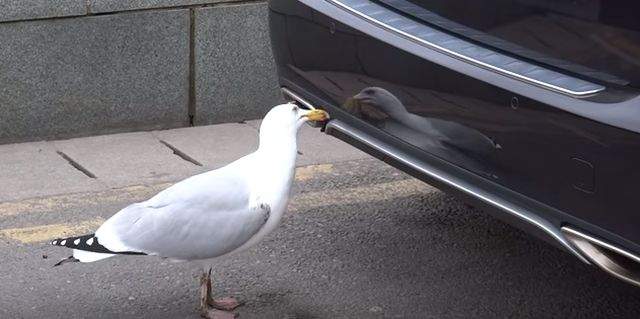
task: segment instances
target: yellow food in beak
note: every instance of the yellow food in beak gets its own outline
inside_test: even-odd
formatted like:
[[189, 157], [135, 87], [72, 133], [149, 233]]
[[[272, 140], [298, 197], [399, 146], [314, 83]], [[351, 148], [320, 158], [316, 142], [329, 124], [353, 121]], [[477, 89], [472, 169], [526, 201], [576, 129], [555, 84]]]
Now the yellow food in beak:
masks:
[[330, 117], [328, 113], [323, 110], [319, 109], [315, 109], [308, 112], [308, 113], [303, 116], [307, 117], [310, 121], [325, 121], [329, 119], [330, 119]]

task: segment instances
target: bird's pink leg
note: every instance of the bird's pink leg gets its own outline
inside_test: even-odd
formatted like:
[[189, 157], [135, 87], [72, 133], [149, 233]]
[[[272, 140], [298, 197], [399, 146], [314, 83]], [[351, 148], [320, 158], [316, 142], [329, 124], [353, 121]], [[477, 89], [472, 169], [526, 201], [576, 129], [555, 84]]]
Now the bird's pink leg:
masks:
[[209, 303], [213, 308], [226, 311], [231, 311], [237, 308], [242, 305], [236, 298], [232, 297], [225, 297], [221, 298], [209, 300], [211, 301]]
[[201, 291], [200, 300], [200, 313], [203, 318], [212, 319], [232, 319], [238, 316], [230, 311], [236, 308], [241, 304], [234, 298], [230, 297], [215, 300], [211, 297], [212, 293], [211, 272], [211, 267], [208, 270], [204, 270], [200, 278], [200, 293]]
[[212, 298], [209, 299], [209, 305], [216, 309], [222, 310], [225, 311], [231, 311], [235, 309], [241, 305], [241, 303], [235, 298], [230, 296], [228, 297], [224, 297], [216, 299]]
[[211, 268], [210, 267], [208, 271], [203, 271], [203, 272], [200, 278], [200, 310], [203, 317], [207, 316], [209, 309], [209, 301], [211, 298], [211, 283], [210, 279], [211, 273]]

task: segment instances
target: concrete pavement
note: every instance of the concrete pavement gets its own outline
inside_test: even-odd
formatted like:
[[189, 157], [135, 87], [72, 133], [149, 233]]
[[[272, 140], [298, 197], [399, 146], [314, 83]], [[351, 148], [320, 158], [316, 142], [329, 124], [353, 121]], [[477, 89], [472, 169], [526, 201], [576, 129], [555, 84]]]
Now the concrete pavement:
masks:
[[[281, 227], [261, 244], [214, 266], [215, 292], [236, 295], [247, 303], [238, 310], [241, 318], [635, 318], [640, 309], [638, 290], [579, 262], [574, 257], [538, 241], [366, 155], [307, 126], [300, 136], [301, 152], [292, 201]], [[90, 264], [73, 264], [55, 268], [50, 267], [69, 252], [43, 243], [54, 236], [86, 233], [130, 202], [142, 200], [182, 178], [206, 169], [218, 167], [255, 147], [256, 122], [155, 132], [126, 134], [61, 141], [0, 146], [3, 185], [19, 186], [17, 192], [2, 186], [0, 203], [0, 253], [3, 259], [0, 274], [0, 318], [197, 318], [197, 266], [187, 263], [171, 263], [155, 258], [123, 257]], [[57, 151], [67, 155], [70, 160], [96, 176], [91, 178], [69, 164]], [[200, 167], [174, 154], [175, 149], [204, 165]]]
[[[176, 181], [204, 171], [220, 167], [255, 150], [258, 145], [258, 130], [260, 121], [243, 122], [167, 130], [106, 135], [55, 141], [0, 145], [0, 176], [4, 185], [0, 189], [0, 201], [6, 201], [87, 191], [101, 191], [125, 186]], [[299, 148], [298, 165], [324, 164], [350, 160], [368, 158], [365, 154], [336, 139], [318, 133], [316, 129], [304, 125], [299, 134]], [[192, 159], [204, 166], [199, 166], [188, 160]]]

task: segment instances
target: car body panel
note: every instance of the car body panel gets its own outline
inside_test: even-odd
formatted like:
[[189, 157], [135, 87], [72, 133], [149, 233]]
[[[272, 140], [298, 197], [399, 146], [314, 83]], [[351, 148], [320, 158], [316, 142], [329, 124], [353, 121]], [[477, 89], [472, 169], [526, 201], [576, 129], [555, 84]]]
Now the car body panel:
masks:
[[575, 225], [636, 253], [640, 251], [640, 216], [635, 212], [638, 201], [635, 195], [640, 174], [634, 164], [640, 162], [640, 104], [635, 88], [604, 81], [605, 91], [585, 98], [577, 98], [549, 90], [473, 65], [426, 47], [349, 13], [326, 1], [287, 1], [271, 0], [270, 19], [273, 46], [281, 82], [313, 103], [327, 108], [335, 118], [422, 160], [441, 161], [452, 167], [452, 172], [505, 198], [520, 198], [534, 212], [560, 229], [563, 224]]

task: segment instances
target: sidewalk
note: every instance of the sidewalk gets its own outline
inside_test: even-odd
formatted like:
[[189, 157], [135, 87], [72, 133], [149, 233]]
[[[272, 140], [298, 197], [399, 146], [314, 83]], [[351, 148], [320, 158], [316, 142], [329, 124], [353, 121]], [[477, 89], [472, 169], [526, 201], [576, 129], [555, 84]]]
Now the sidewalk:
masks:
[[[0, 145], [0, 202], [80, 192], [95, 192], [135, 185], [144, 185], [174, 182], [195, 174], [220, 167], [255, 150], [258, 144], [258, 133], [259, 121], [250, 121], [246, 123], [233, 123], [159, 131], [128, 133], [89, 137], [66, 140]], [[296, 165], [303, 166], [334, 163], [367, 158], [366, 154], [336, 139], [305, 125], [299, 133], [298, 147], [300, 154]], [[296, 173], [301, 178], [313, 171], [313, 168], [300, 170]]]

